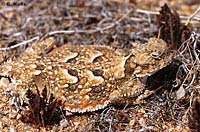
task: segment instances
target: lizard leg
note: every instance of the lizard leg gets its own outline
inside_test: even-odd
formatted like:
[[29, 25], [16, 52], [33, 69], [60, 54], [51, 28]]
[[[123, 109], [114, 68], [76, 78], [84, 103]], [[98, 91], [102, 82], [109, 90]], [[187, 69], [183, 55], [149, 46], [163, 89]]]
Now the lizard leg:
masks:
[[146, 102], [143, 100], [154, 93], [154, 91], [152, 91], [146, 90], [144, 85], [138, 78], [136, 79], [132, 79], [128, 81], [121, 85], [118, 89], [113, 91], [110, 95], [109, 98], [112, 104], [140, 104]]

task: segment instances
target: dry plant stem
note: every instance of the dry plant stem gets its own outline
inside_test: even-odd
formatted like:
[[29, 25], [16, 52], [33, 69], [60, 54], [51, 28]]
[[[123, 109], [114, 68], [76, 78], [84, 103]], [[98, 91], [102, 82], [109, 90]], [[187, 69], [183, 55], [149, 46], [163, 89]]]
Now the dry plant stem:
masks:
[[[184, 57], [183, 54], [186, 50], [187, 50], [188, 46], [187, 43], [192, 39], [190, 35], [190, 38], [183, 42], [179, 48], [178, 50], [179, 56], [180, 54], [183, 58]], [[186, 44], [187, 46], [185, 46]]]
[[46, 16], [34, 17], [30, 17], [26, 18], [26, 20], [21, 28], [26, 28], [26, 27], [30, 22], [34, 20], [34, 21], [43, 20], [48, 20], [48, 19], [61, 21], [64, 20], [71, 20], [80, 18], [76, 15], [72, 16], [66, 17], [60, 17], [50, 16]]
[[33, 41], [38, 40], [39, 40], [39, 36], [38, 36], [36, 37], [35, 37], [31, 39], [24, 41], [13, 46], [5, 48], [0, 48], [0, 51], [4, 51], [11, 50], [18, 47], [22, 45], [25, 45]]
[[145, 22], [149, 20], [144, 18], [131, 17], [130, 18], [131, 21], [140, 22]]
[[[64, 30], [54, 31], [47, 33], [48, 34], [44, 36], [47, 36], [57, 34], [66, 34], [81, 33], [92, 34], [98, 32], [104, 33], [102, 32], [105, 30], [107, 30], [112, 28], [121, 21], [128, 16], [131, 11], [128, 12], [128, 13], [123, 16], [117, 21], [114, 23], [112, 23], [108, 26], [103, 28], [97, 27], [96, 29], [86, 30]], [[13, 49], [18, 47], [22, 45], [26, 45], [26, 44], [36, 40], [39, 40], [39, 36], [37, 36], [29, 40], [24, 41], [8, 48], [0, 48], [0, 51], [5, 51]], [[138, 13], [142, 13], [150, 15], [150, 14], [157, 15], [159, 14], [159, 12], [144, 10], [140, 9], [136, 9], [137, 14]], [[184, 16], [184, 18], [188, 18], [188, 21], [192, 19], [192, 18], [198, 20], [200, 20], [198, 17], [198, 19], [195, 17], [194, 17], [200, 10], [200, 6], [189, 18]], [[142, 21], [139, 19], [137, 19], [137, 21]], [[132, 19], [132, 20], [136, 20], [134, 19], [136, 18]], [[149, 19], [146, 20], [149, 21]]]
[[[198, 65], [197, 66], [199, 66], [200, 63], [200, 61], [198, 56], [199, 56], [199, 54], [197, 54], [196, 49], [197, 48], [197, 41], [200, 38], [200, 34], [193, 33], [194, 34], [194, 38], [195, 40], [194, 40], [195, 41], [193, 45], [193, 52], [194, 52], [194, 54], [197, 60], [198, 60]], [[199, 68], [199, 67], [198, 68]]]
[[[102, 29], [90, 30], [62, 30], [49, 32], [47, 35], [44, 36], [46, 37], [50, 35], [59, 34], [66, 34], [81, 33], [92, 34], [99, 31], [101, 32], [102, 31], [107, 30], [115, 26], [116, 25], [112, 23], [112, 24]], [[33, 41], [38, 40], [39, 40], [39, 36], [38, 36], [36, 37], [35, 37], [29, 40], [24, 41], [13, 46], [6, 48], [0, 48], [0, 51], [4, 51], [11, 50], [18, 47], [22, 45], [25, 45]]]
[[[65, 30], [53, 31], [46, 34], [45, 37], [56, 34], [68, 34], [79, 33], [92, 34], [98, 32], [103, 33], [103, 31], [108, 30], [112, 28], [124, 19], [129, 15], [130, 11], [128, 13], [122, 16], [119, 20], [115, 22], [110, 24], [110, 25], [103, 28], [97, 27], [96, 29], [86, 30]], [[26, 44], [36, 40], [39, 40], [39, 36], [35, 37], [29, 40], [24, 41], [8, 48], [0, 48], [0, 51], [5, 51], [13, 49], [18, 47], [22, 45], [26, 45]]]
[[[197, 35], [199, 34], [194, 33], [193, 32], [188, 40], [187, 40], [183, 43], [182, 44], [178, 51], [180, 56], [181, 56], [186, 60], [184, 63], [183, 61], [183, 66], [185, 70], [184, 70], [187, 74], [183, 81], [183, 82], [180, 87], [184, 87], [185, 85], [185, 89], [191, 88], [189, 87], [193, 85], [191, 84], [194, 84], [197, 74], [197, 71], [199, 68], [200, 61], [198, 57], [199, 55], [198, 53], [197, 55], [196, 48], [196, 44], [199, 36]], [[190, 58], [185, 57], [184, 54], [186, 52], [188, 52]], [[193, 49], [193, 50], [190, 49], [191, 45]], [[195, 57], [194, 59], [192, 56], [193, 54]], [[188, 63], [187, 60], [188, 59], [190, 60]]]
[[191, 92], [190, 101], [189, 102], [189, 106], [186, 111], [184, 115], [185, 117], [187, 115], [190, 110], [192, 106], [192, 103], [194, 99], [194, 92]]
[[0, 13], [3, 13], [13, 11], [22, 11], [23, 9], [24, 8], [19, 8], [15, 7], [17, 8], [13, 7], [11, 8], [6, 8], [0, 9]]
[[134, 10], [138, 13], [149, 14], [155, 15], [159, 15], [159, 12], [146, 10], [140, 9], [138, 9]]
[[190, 82], [185, 89], [187, 89], [194, 83], [196, 76], [196, 74], [194, 74], [195, 70], [194, 72], [194, 68], [196, 65], [196, 60], [192, 65], [191, 70], [190, 68], [189, 72], [186, 77], [183, 83], [183, 85], [186, 81], [187, 79], [188, 81], [188, 77], [189, 79], [191, 75], [192, 77], [193, 78], [189, 80], [192, 80]]
[[92, 34], [96, 32], [100, 32], [99, 31], [101, 32], [105, 30], [107, 30], [115, 26], [116, 25], [112, 23], [112, 24], [106, 27], [101, 29], [102, 28], [98, 28], [93, 30], [63, 30], [53, 31], [48, 33], [47, 36], [57, 34], [66, 34], [81, 33]]
[[110, 24], [110, 25], [103, 28], [97, 27], [96, 29], [86, 30], [78, 30], [80, 29], [76, 30], [62, 30], [50, 32], [46, 35], [48, 36], [49, 35], [60, 34], [64, 34], [62, 33], [66, 34], [81, 33], [92, 34], [98, 32], [104, 33], [102, 32], [105, 30], [107, 30], [112, 28], [127, 17], [130, 13], [131, 11], [128, 12], [128, 13], [122, 16], [119, 20], [115, 22]]
[[191, 16], [190, 16], [185, 24], [186, 27], [189, 23], [190, 23], [191, 19], [195, 17], [200, 11], [200, 7], [196, 10], [195, 11]]

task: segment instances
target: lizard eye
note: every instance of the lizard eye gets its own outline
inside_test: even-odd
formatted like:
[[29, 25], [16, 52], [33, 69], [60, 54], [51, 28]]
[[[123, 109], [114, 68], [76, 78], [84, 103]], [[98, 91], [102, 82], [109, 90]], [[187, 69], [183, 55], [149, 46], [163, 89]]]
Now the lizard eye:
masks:
[[159, 59], [161, 55], [160, 54], [156, 52], [152, 52], [151, 55], [153, 58], [158, 59]]

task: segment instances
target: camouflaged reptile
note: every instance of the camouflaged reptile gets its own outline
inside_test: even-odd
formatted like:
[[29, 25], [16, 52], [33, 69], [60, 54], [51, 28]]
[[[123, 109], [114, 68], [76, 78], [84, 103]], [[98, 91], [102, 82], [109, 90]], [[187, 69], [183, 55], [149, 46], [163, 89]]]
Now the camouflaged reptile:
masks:
[[52, 93], [57, 99], [61, 101], [61, 105], [67, 110], [73, 112], [88, 112], [102, 109], [111, 103], [121, 104], [126, 102], [135, 104], [138, 103], [149, 94], [141, 80], [144, 77], [166, 66], [171, 60], [171, 54], [169, 54], [166, 43], [160, 39], [152, 38], [148, 42], [128, 51], [121, 49], [115, 49], [107, 46], [97, 45], [68, 45], [66, 44], [60, 47], [55, 47], [55, 41], [53, 38], [49, 38], [27, 48], [19, 57], [6, 62], [0, 66], [0, 74], [5, 77], [9, 77], [11, 81], [6, 83], [3, 77], [1, 79], [1, 87], [10, 87], [19, 95], [22, 100], [26, 100], [25, 92], [29, 89], [36, 92], [36, 85], [40, 92], [46, 86], [48, 94]]

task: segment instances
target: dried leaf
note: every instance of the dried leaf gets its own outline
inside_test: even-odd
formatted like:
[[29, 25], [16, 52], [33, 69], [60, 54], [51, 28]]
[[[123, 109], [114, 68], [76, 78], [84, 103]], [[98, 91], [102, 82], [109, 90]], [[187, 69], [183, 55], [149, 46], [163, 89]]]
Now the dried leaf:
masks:
[[28, 106], [30, 110], [23, 113], [25, 114], [22, 117], [22, 121], [33, 123], [34, 122], [37, 126], [41, 126], [44, 127], [51, 124], [58, 123], [61, 119], [61, 117], [57, 111], [60, 111], [56, 109], [57, 104], [58, 104], [56, 99], [53, 96], [53, 94], [50, 95], [50, 99], [48, 101], [47, 88], [48, 87], [44, 87], [43, 91], [42, 92], [40, 96], [39, 91], [36, 85], [36, 93], [29, 89], [28, 90], [26, 94], [26, 95], [28, 99]]
[[171, 46], [169, 46], [173, 49], [178, 49], [179, 45], [180, 47], [181, 33], [181, 28], [180, 19], [178, 13], [175, 11], [172, 12], [166, 3], [165, 5], [161, 7], [160, 14], [157, 18], [158, 27], [160, 34], [160, 36], [159, 37], [169, 44], [171, 44]]
[[182, 64], [181, 62], [177, 60], [172, 60], [174, 61], [165, 67], [153, 73], [149, 76], [146, 76], [143, 81], [144, 81], [146, 87], [149, 89], [153, 90], [159, 88], [161, 86], [167, 85], [166, 84], [171, 86], [173, 81], [176, 79], [176, 74], [180, 65]]

